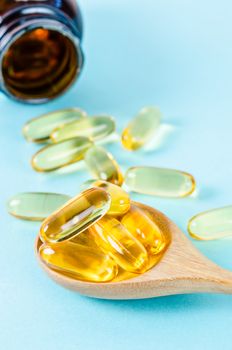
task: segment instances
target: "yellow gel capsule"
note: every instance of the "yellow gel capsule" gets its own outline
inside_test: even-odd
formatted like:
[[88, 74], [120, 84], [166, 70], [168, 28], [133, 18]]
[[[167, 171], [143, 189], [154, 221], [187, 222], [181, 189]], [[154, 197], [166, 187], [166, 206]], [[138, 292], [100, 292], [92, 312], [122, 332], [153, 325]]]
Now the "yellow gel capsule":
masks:
[[[95, 248], [94, 247], [98, 250], [99, 248], [96, 243], [91, 233], [88, 229], [81, 232], [81, 233], [75, 236], [70, 240], [68, 241], [71, 242], [75, 243], [89, 247]], [[59, 242], [58, 244], [60, 244]]]
[[143, 210], [139, 208], [132, 204], [128, 213], [122, 217], [121, 224], [141, 242], [145, 247], [149, 253], [153, 255], [161, 252], [165, 248], [166, 244], [165, 238], [160, 229], [156, 224]]
[[133, 167], [129, 168], [125, 176], [125, 183], [131, 191], [139, 193], [157, 196], [164, 197], [184, 197], [190, 195], [195, 189], [196, 185], [195, 180], [192, 175], [185, 172], [180, 171], [171, 169], [151, 167]]
[[23, 128], [23, 134], [27, 141], [36, 142], [44, 142], [48, 141], [51, 133], [55, 128], [66, 123], [83, 118], [87, 116], [86, 112], [80, 109], [76, 108], [72, 108], [68, 109], [65, 109], [54, 111], [50, 113], [42, 115], [36, 118], [34, 118], [27, 122]]
[[146, 107], [141, 109], [139, 113], [134, 118], [127, 126], [123, 131], [121, 140], [124, 147], [127, 149], [132, 151], [140, 148], [150, 141], [154, 135], [154, 134], [160, 125], [161, 113], [159, 109], [155, 107]]
[[98, 282], [106, 282], [112, 280], [117, 274], [118, 268], [114, 260], [96, 248], [86, 247], [82, 245], [68, 241], [60, 244], [44, 244], [40, 247], [39, 254], [43, 262], [50, 268], [58, 272], [83, 281]]
[[32, 158], [31, 164], [34, 169], [39, 172], [47, 172], [55, 170], [79, 161], [83, 159], [86, 152], [92, 145], [92, 141], [85, 137], [78, 137], [71, 139], [55, 144], [49, 145], [43, 148], [36, 153]]
[[123, 176], [119, 167], [119, 166], [115, 160], [112, 155], [103, 148], [98, 146], [93, 146], [86, 152], [85, 156], [85, 160], [86, 164], [93, 176], [99, 179], [110, 182], [116, 185], [120, 186], [123, 182]]
[[67, 202], [70, 198], [70, 196], [62, 194], [53, 193], [33, 192], [29, 192], [27, 193], [20, 193], [16, 195], [9, 200], [7, 204], [7, 208], [9, 213], [14, 216], [21, 219], [33, 221], [41, 221], [45, 219], [49, 215]]
[[70, 239], [83, 231], [102, 217], [108, 210], [111, 202], [110, 195], [102, 189], [98, 188], [91, 188], [81, 193], [69, 201], [62, 207], [49, 216], [42, 224], [40, 230], [40, 237], [43, 242], [55, 243]]
[[66, 124], [57, 128], [52, 132], [50, 136], [52, 141], [56, 143], [73, 137], [80, 136], [85, 136], [90, 138], [90, 139], [95, 141], [104, 138], [109, 135], [115, 131], [115, 123], [113, 118], [108, 116], [96, 116], [94, 117], [82, 118], [82, 119]]
[[120, 187], [109, 182], [101, 180], [90, 180], [83, 184], [89, 187], [98, 187], [102, 188], [108, 192], [110, 194], [111, 198], [111, 204], [110, 208], [107, 213], [109, 215], [118, 216], [127, 213], [130, 208], [130, 198], [127, 192], [126, 192]]
[[188, 231], [190, 235], [194, 238], [201, 240], [212, 240], [227, 237], [232, 235], [232, 206], [228, 206], [221, 208], [215, 209], [200, 213], [189, 220], [188, 227]]
[[89, 228], [89, 230], [93, 235], [96, 243], [105, 253], [110, 255], [118, 264], [120, 266], [127, 271], [137, 273], [141, 273], [145, 271], [148, 265], [148, 255], [145, 248], [117, 219], [108, 216], [104, 216], [103, 218]]

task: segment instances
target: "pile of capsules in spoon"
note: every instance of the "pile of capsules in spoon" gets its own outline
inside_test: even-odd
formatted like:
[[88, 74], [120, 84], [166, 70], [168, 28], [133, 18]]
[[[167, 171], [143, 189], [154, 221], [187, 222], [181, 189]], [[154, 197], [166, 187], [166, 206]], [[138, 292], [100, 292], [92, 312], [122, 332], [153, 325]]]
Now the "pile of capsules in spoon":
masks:
[[164, 253], [170, 242], [170, 236], [159, 227], [154, 220], [152, 213], [141, 208], [139, 204], [131, 203], [129, 196], [122, 188], [108, 182], [97, 181], [89, 188], [67, 202], [43, 221], [40, 229], [39, 258], [48, 267], [58, 272], [83, 281], [104, 282], [129, 278], [146, 271], [157, 263]]
[[[74, 108], [52, 112], [31, 120], [23, 127], [23, 134], [28, 141], [39, 143], [47, 143], [32, 158], [31, 163], [34, 170], [41, 172], [49, 172], [65, 167], [83, 160], [94, 179], [86, 182], [84, 191], [72, 199], [65, 194], [47, 193], [22, 193], [11, 198], [8, 204], [8, 211], [16, 217], [28, 220], [43, 221], [39, 232], [38, 253], [41, 261], [49, 268], [69, 277], [84, 281], [99, 282], [116, 281], [133, 277], [146, 271], [157, 264], [165, 252], [171, 240], [169, 233], [165, 232], [156, 219], [152, 209], [146, 209], [138, 203], [131, 202], [130, 195], [121, 187], [124, 183], [129, 190], [134, 192], [162, 197], [179, 198], [191, 195], [195, 189], [195, 181], [192, 175], [186, 172], [172, 169], [143, 166], [129, 168], [124, 176], [114, 156], [98, 144], [115, 132], [115, 123], [113, 118], [109, 116], [96, 116], [90, 117], [82, 110]], [[146, 107], [141, 110], [122, 132], [121, 141], [124, 148], [131, 151], [137, 150], [143, 147], [154, 138], [161, 122], [161, 113], [157, 107]], [[191, 220], [189, 228], [194, 226]]]

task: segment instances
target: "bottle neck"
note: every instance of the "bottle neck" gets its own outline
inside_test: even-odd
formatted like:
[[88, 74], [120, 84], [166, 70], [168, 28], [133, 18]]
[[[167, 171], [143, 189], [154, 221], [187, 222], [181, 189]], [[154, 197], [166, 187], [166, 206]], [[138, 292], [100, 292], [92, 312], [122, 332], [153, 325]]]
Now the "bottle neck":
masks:
[[[25, 100], [30, 103], [41, 103], [51, 99], [57, 96], [66, 90], [74, 80], [74, 76], [78, 76], [82, 68], [83, 62], [83, 54], [81, 49], [82, 25], [78, 26], [73, 20], [60, 11], [49, 6], [32, 6], [13, 10], [3, 16], [0, 29], [0, 89], [6, 94], [18, 100]], [[46, 94], [36, 92], [35, 96], [32, 95], [27, 97], [27, 93], [18, 92], [18, 94], [12, 89], [9, 86], [4, 75], [4, 59], [11, 47], [27, 33], [35, 32], [38, 29], [46, 30], [61, 36], [72, 46], [75, 52], [77, 64], [75, 73], [73, 69], [68, 82], [67, 78], [63, 85], [59, 85], [58, 76], [53, 83], [51, 78], [51, 90], [52, 88], [52, 84], [57, 80], [58, 89], [53, 87], [53, 93], [44, 93]], [[66, 71], [70, 65], [67, 64]]]

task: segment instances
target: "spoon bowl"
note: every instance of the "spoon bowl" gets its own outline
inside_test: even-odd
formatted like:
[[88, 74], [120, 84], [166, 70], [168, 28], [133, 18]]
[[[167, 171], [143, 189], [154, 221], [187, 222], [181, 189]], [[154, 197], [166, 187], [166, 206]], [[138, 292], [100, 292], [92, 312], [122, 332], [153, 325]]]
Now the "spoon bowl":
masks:
[[162, 213], [155, 209], [143, 204], [135, 203], [139, 207], [152, 213], [154, 219], [163, 232], [171, 236], [171, 242], [165, 253], [157, 264], [146, 272], [129, 279], [115, 282], [99, 283], [85, 282], [68, 277], [53, 270], [46, 266], [39, 257], [38, 250], [41, 244], [39, 237], [37, 237], [35, 249], [38, 260], [42, 268], [54, 281], [63, 286], [84, 295], [97, 298], [108, 299], [140, 299], [177, 294], [200, 293], [219, 293], [232, 294], [232, 272], [223, 269], [202, 255], [193, 245], [190, 241], [173, 222]]

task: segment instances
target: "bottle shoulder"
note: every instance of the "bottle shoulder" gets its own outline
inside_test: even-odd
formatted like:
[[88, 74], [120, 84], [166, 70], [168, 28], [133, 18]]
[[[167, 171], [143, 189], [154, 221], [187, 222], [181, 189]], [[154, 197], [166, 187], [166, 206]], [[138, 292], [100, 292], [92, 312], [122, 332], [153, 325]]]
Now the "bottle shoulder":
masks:
[[71, 27], [81, 41], [82, 36], [83, 28], [81, 13], [77, 4], [75, 0], [0, 0], [0, 41], [4, 35], [6, 31], [8, 31], [10, 27], [20, 25], [20, 23], [31, 18], [36, 18], [40, 19], [47, 18], [52, 18], [58, 21], [60, 21]]
[[80, 17], [80, 12], [77, 4], [75, 0], [58, 0], [60, 1], [52, 0], [1, 0], [0, 3], [0, 16], [4, 16], [6, 13], [15, 9], [18, 9], [22, 7], [35, 6], [50, 6], [54, 8], [64, 12], [67, 15], [73, 19], [79, 17]]

